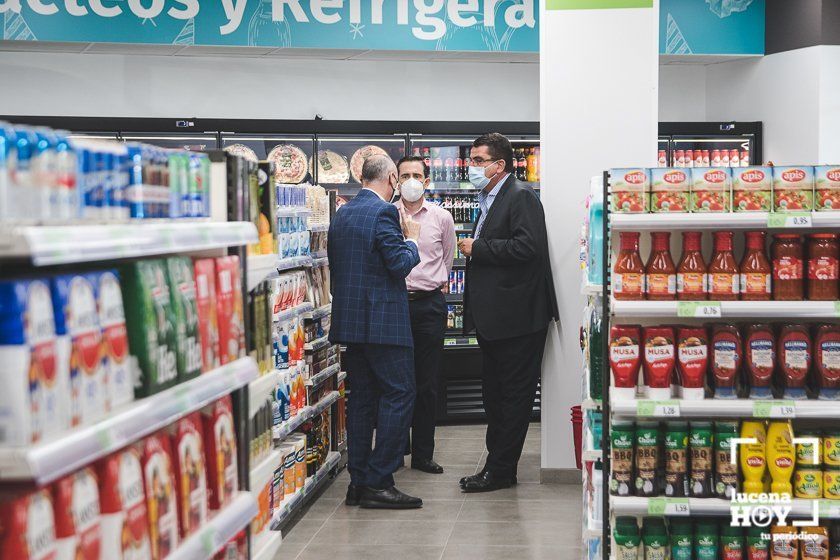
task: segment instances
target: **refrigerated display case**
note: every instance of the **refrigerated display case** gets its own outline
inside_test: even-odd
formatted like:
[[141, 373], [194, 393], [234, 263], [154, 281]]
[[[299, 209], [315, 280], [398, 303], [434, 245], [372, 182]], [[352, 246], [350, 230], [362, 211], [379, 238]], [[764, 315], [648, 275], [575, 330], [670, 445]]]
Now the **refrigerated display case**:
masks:
[[762, 122], [682, 123], [659, 123], [658, 161], [660, 166], [683, 167], [735, 167], [761, 164], [763, 160], [762, 149]]
[[337, 203], [339, 206], [357, 194], [361, 187], [361, 170], [365, 159], [371, 155], [386, 154], [396, 162], [405, 155], [407, 138], [405, 134], [379, 135], [357, 134], [359, 135], [318, 135], [316, 139], [317, 158], [309, 157], [309, 167], [317, 182], [326, 189], [336, 190], [338, 195]]
[[253, 153], [259, 161], [268, 160], [274, 162], [277, 169], [277, 181], [290, 184], [310, 182], [315, 183], [314, 178], [309, 169], [309, 164], [316, 145], [316, 138], [314, 134], [287, 134], [283, 135], [263, 134], [247, 134], [228, 132], [222, 132], [221, 137], [221, 147], [226, 150], [236, 149], [243, 147]]
[[120, 132], [120, 138], [127, 142], [139, 142], [154, 145], [163, 148], [182, 149], [190, 151], [204, 151], [216, 149], [218, 145], [218, 134], [214, 132], [187, 134], [162, 134], [138, 132]]

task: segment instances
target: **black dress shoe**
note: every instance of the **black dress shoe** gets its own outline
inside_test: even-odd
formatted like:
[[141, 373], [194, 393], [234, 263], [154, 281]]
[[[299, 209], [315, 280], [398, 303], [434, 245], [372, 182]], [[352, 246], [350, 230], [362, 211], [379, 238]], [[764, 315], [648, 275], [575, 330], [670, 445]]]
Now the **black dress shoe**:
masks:
[[348, 487], [345, 502], [346, 506], [359, 506], [360, 502], [361, 489], [351, 483]]
[[360, 504], [360, 508], [373, 509], [413, 509], [422, 507], [422, 499], [407, 495], [400, 491], [394, 486], [389, 488], [380, 490], [368, 487], [361, 487]]
[[419, 460], [411, 462], [411, 468], [415, 470], [420, 470], [420, 471], [432, 474], [442, 474], [444, 471], [443, 467], [438, 464], [434, 461], [430, 459], [426, 460]]
[[[462, 488], [468, 479], [471, 479], [477, 476], [483, 475], [488, 471], [483, 470], [475, 475], [463, 477], [459, 480], [459, 484]], [[518, 481], [517, 480], [517, 475], [514, 474], [510, 479], [510, 485], [513, 486], [517, 485]]]
[[501, 477], [488, 471], [466, 478], [461, 487], [462, 492], [467, 493], [473, 493], [488, 492], [508, 488], [512, 485], [512, 477]]

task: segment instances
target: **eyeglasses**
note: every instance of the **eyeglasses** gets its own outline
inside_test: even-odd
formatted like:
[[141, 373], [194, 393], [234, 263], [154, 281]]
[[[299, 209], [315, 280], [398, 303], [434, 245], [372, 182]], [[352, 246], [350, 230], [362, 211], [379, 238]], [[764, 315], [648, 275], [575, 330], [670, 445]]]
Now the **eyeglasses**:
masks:
[[476, 157], [478, 158], [472, 158], [471, 161], [476, 165], [480, 166], [484, 166], [484, 164], [490, 164], [494, 163], [500, 160], [485, 160], [480, 157]]

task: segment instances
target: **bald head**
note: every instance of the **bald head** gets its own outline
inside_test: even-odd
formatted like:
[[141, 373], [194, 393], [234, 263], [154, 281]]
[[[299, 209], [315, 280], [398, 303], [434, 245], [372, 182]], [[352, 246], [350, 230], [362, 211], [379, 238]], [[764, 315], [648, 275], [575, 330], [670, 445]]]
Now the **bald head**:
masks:
[[391, 199], [398, 182], [398, 175], [397, 168], [393, 161], [388, 155], [372, 155], [364, 161], [361, 174], [361, 180], [363, 187], [376, 191], [386, 201]]

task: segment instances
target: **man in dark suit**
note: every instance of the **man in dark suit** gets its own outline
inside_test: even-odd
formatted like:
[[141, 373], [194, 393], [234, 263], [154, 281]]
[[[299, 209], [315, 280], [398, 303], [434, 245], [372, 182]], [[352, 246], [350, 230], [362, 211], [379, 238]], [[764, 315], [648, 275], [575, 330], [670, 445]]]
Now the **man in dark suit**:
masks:
[[477, 474], [462, 478], [460, 484], [463, 492], [484, 492], [508, 487], [516, 483], [517, 466], [525, 440], [539, 380], [548, 324], [559, 317], [550, 267], [544, 213], [540, 200], [531, 188], [518, 182], [512, 174], [513, 151], [509, 139], [493, 132], [476, 139], [471, 150], [470, 180], [479, 191], [480, 214], [474, 225], [474, 237], [460, 240], [459, 246], [463, 254], [468, 257], [465, 292], [465, 331], [475, 330], [483, 355], [483, 398], [488, 424], [486, 439], [488, 458], [482, 470]]
[[[398, 190], [397, 168], [388, 156], [376, 155], [365, 160], [362, 171], [362, 191], [337, 212], [330, 226], [328, 240], [332, 295], [332, 319], [329, 341], [347, 345], [344, 361], [350, 395], [348, 402], [348, 465], [351, 481], [345, 503], [368, 508], [404, 509], [422, 507], [422, 501], [401, 492], [395, 487], [393, 474], [402, 464], [415, 398], [412, 337], [405, 278], [420, 261], [417, 242], [421, 226], [409, 217], [400, 214], [391, 202]], [[374, 425], [376, 429], [376, 446], [372, 449]]]

